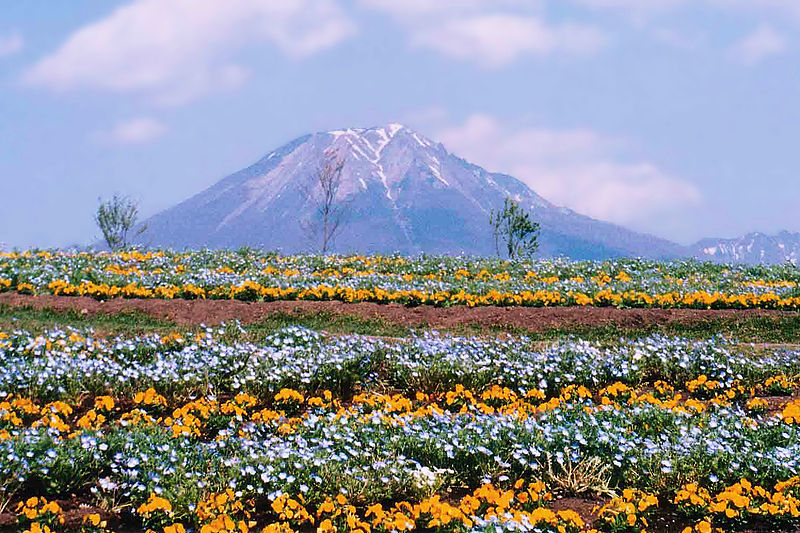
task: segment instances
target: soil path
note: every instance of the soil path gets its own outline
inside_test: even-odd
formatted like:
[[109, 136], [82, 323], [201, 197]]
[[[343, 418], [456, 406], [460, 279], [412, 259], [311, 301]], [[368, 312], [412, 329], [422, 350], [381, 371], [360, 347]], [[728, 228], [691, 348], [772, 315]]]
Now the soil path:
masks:
[[142, 312], [154, 317], [171, 320], [180, 325], [213, 325], [236, 319], [247, 325], [278, 313], [306, 315], [321, 313], [337, 315], [353, 315], [366, 319], [379, 319], [391, 323], [415, 327], [423, 326], [450, 328], [474, 324], [485, 326], [514, 327], [539, 332], [554, 328], [565, 328], [577, 326], [600, 326], [615, 324], [623, 328], [634, 328], [652, 325], [689, 324], [711, 320], [730, 319], [759, 316], [763, 317], [798, 316], [797, 312], [762, 310], [629, 309], [578, 307], [533, 308], [523, 307], [482, 307], [470, 308], [462, 306], [442, 308], [428, 306], [410, 307], [394, 304], [293, 301], [263, 302], [247, 302], [227, 300], [185, 300], [117, 299], [99, 301], [86, 297], [53, 296], [49, 295], [35, 296], [4, 292], [0, 297], [0, 303], [13, 307], [61, 310], [72, 310], [91, 316], [101, 314], [114, 314], [135, 311]]

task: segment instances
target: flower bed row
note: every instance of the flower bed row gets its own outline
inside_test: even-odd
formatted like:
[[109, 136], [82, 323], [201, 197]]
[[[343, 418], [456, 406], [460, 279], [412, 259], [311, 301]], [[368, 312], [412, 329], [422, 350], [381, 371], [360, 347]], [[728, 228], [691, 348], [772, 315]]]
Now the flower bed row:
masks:
[[270, 301], [277, 300], [297, 300], [392, 303], [444, 306], [596, 306], [719, 309], [758, 309], [800, 310], [800, 271], [792, 265], [747, 267], [683, 261], [661, 262], [640, 260], [592, 261], [543, 260], [516, 264], [498, 260], [444, 257], [354, 256], [282, 256], [249, 250], [239, 252], [201, 251], [182, 253], [169, 252], [83, 253], [52, 252], [0, 253], [0, 291], [14, 291], [25, 294], [81, 295], [96, 298], [196, 298]]
[[256, 343], [228, 342], [241, 331], [236, 323], [206, 329], [189, 337], [177, 335], [103, 339], [94, 337], [91, 330], [53, 330], [38, 336], [25, 331], [0, 333], [0, 348], [3, 358], [0, 368], [0, 392], [46, 400], [69, 399], [84, 394], [126, 396], [153, 386], [166, 395], [233, 395], [242, 391], [264, 400], [286, 387], [311, 391], [329, 389], [346, 398], [358, 388], [379, 382], [398, 391], [446, 390], [460, 384], [479, 391], [493, 383], [523, 392], [539, 388], [552, 397], [569, 383], [597, 389], [619, 382], [632, 386], [663, 381], [679, 388], [702, 376], [711, 381], [696, 387], [706, 390], [713, 383], [728, 389], [736, 382], [749, 389], [769, 380], [768, 391], [791, 390], [795, 381], [781, 381], [777, 375], [792, 376], [800, 374], [800, 350], [779, 349], [756, 357], [741, 351], [736, 345], [720, 337], [702, 341], [656, 336], [606, 346], [569, 338], [544, 349], [524, 337], [503, 339], [457, 337], [425, 332], [406, 340], [386, 340], [357, 335], [327, 337], [306, 328], [288, 327]]
[[[523, 338], [479, 339], [428, 334], [401, 342], [354, 336], [330, 337], [302, 328], [288, 328], [254, 344], [229, 341], [230, 325], [188, 337], [177, 335], [95, 339], [90, 330], [55, 330], [39, 335], [21, 331], [0, 334], [0, 505], [8, 510], [1, 523], [24, 532], [132, 529], [172, 533], [331, 531], [387, 532], [606, 531], [735, 531], [748, 528], [789, 529], [800, 527], [798, 471], [800, 464], [799, 354], [787, 350], [753, 356], [722, 339], [703, 341], [654, 337], [606, 346], [568, 339], [542, 351]], [[591, 509], [575, 508], [566, 497], [590, 497]]]

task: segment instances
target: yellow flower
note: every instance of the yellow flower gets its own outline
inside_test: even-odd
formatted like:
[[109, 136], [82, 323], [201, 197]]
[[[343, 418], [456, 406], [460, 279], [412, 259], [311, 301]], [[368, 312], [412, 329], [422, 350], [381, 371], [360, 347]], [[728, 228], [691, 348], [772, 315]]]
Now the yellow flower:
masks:
[[146, 516], [157, 511], [163, 511], [168, 513], [172, 513], [172, 507], [169, 501], [152, 493], [147, 502], [141, 505], [137, 510], [138, 513]]
[[295, 390], [291, 389], [283, 388], [279, 393], [275, 395], [274, 399], [279, 402], [284, 401], [293, 401], [302, 404], [304, 401], [304, 396], [299, 392]]
[[699, 533], [711, 533], [711, 523], [709, 519], [705, 519], [697, 524], [696, 523], [695, 530]]
[[787, 423], [792, 424], [800, 424], [800, 400], [794, 400], [786, 405], [782, 411], [780, 415], [782, 420]]
[[101, 526], [102, 520], [101, 522], [101, 517], [98, 513], [94, 513], [85, 516], [83, 520], [84, 523], [96, 527]]

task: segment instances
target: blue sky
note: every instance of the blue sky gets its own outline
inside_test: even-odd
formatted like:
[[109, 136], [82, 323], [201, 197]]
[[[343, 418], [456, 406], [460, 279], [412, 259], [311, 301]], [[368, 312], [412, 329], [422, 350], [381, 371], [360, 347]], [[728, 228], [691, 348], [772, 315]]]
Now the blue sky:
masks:
[[800, 3], [796, 0], [247, 0], [76, 0], [69, 2], [5, 2], [0, 17], [0, 127], [0, 245], [9, 248], [49, 247], [92, 242], [98, 235], [91, 218], [99, 199], [120, 192], [138, 199], [145, 217], [182, 200], [292, 139], [308, 132], [401, 122], [444, 144], [454, 153], [494, 171], [510, 172], [553, 202], [593, 216], [685, 243], [707, 236], [731, 237], [751, 231], [800, 230]]

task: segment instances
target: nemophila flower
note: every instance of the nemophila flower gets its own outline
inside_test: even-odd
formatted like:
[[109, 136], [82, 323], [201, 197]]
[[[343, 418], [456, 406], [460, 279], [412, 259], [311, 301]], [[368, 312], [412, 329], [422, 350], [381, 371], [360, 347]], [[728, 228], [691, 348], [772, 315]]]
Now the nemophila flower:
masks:
[[116, 490], [118, 487], [117, 483], [113, 482], [110, 478], [106, 477], [99, 479], [98, 484], [103, 490], [110, 491]]
[[[215, 327], [179, 344], [155, 336], [95, 340], [86, 332], [53, 331], [38, 336], [16, 331], [0, 365], [0, 383], [9, 390], [0, 406], [0, 423], [9, 436], [0, 440], [0, 487], [17, 494], [43, 479], [60, 487], [94, 487], [96, 495], [147, 510], [161, 497], [172, 509], [152, 508], [160, 528], [197, 515], [200, 501], [229, 489], [236, 500], [290, 498], [312, 514], [316, 526], [345, 527], [349, 505], [361, 512], [375, 502], [408, 502], [409, 509], [382, 508], [391, 527], [438, 527], [456, 520], [448, 505], [462, 512], [465, 529], [554, 530], [575, 525], [551, 509], [511, 508], [541, 500], [516, 487], [513, 479], [542, 479], [557, 487], [569, 486], [562, 473], [594, 464], [605, 466], [599, 482], [612, 485], [634, 480], [638, 488], [680, 491], [685, 479], [696, 479], [723, 515], [749, 516], [756, 503], [772, 516], [786, 517], [792, 489], [769, 490], [769, 502], [751, 491], [793, 478], [800, 467], [800, 426], [752, 409], [738, 387], [758, 387], [768, 375], [792, 375], [798, 361], [794, 351], [778, 351], [755, 360], [722, 338], [700, 341], [659, 337], [601, 345], [568, 339], [543, 349], [523, 337], [514, 340], [459, 337], [427, 333], [402, 341], [380, 340], [354, 335], [330, 337], [298, 328], [281, 331], [256, 343], [231, 342]], [[516, 491], [497, 511], [497, 521], [467, 502], [437, 502], [431, 492], [459, 491], [486, 483], [502, 493]], [[109, 395], [114, 405], [78, 401], [35, 375], [35, 369], [71, 380], [60, 384], [65, 391], [91, 390]], [[693, 397], [686, 384], [704, 375], [726, 399]], [[649, 499], [622, 501], [637, 511], [615, 515], [640, 525]], [[344, 375], [359, 387], [350, 399], [335, 394]], [[740, 487], [717, 502], [720, 487], [737, 483], [742, 477], [752, 481], [751, 489]], [[315, 516], [328, 497], [342, 516]], [[31, 427], [44, 416], [58, 416], [67, 430], [43, 424]], [[92, 410], [96, 416], [86, 428], [78, 422]], [[73, 342], [94, 348], [64, 350]], [[303, 513], [289, 505], [294, 517]]]

